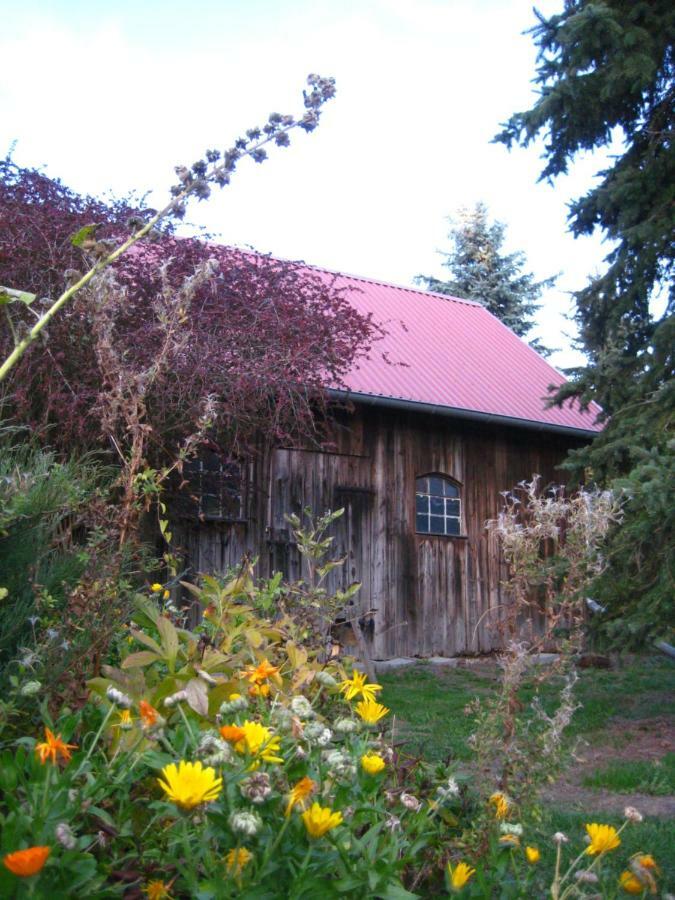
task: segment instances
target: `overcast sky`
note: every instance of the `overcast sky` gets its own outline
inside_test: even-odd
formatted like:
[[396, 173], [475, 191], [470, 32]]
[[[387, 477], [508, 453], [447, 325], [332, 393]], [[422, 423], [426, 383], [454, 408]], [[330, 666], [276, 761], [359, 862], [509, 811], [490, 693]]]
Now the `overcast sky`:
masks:
[[[189, 210], [189, 218], [218, 234], [220, 240], [350, 273], [408, 285], [418, 273], [444, 276], [437, 250], [447, 248], [447, 217], [459, 207], [484, 200], [493, 216], [507, 223], [508, 248], [526, 251], [529, 268], [541, 278], [561, 271], [558, 287], [546, 293], [537, 331], [547, 344], [564, 348], [551, 359], [559, 368], [579, 361], [563, 333], [575, 330], [563, 315], [570, 310], [569, 291], [582, 286], [608, 250], [596, 239], [573, 240], [566, 232], [567, 202], [588, 188], [603, 161], [596, 157], [580, 160], [570, 175], [554, 185], [537, 184], [540, 148], [508, 150], [490, 142], [503, 120], [532, 104], [535, 52], [531, 37], [522, 34], [534, 21], [530, 0], [194, 0], [115, 0], [114, 4], [97, 0], [5, 0], [0, 46], [0, 153], [16, 140], [15, 161], [40, 167], [78, 191], [92, 193], [153, 190], [149, 203], [162, 204], [176, 163], [190, 164], [209, 147], [223, 148], [248, 127], [265, 122], [268, 112], [299, 113], [305, 77], [310, 71], [336, 77], [337, 91], [316, 133], [298, 135], [265, 165], [243, 164], [231, 187]], [[548, 13], [562, 8], [562, 0], [542, 0], [537, 7]]]

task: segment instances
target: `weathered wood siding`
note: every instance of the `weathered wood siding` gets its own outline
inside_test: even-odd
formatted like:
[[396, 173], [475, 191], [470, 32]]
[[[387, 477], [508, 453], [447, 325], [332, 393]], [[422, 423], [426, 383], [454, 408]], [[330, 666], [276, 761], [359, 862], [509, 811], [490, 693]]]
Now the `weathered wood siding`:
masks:
[[[334, 583], [363, 582], [357, 601], [361, 610], [376, 609], [373, 632], [367, 635], [372, 657], [451, 655], [488, 651], [496, 645], [491, 623], [501, 602], [500, 582], [504, 574], [496, 543], [485, 531], [485, 522], [499, 512], [500, 493], [537, 472], [547, 482], [562, 480], [556, 468], [570, 447], [579, 445], [575, 439], [548, 433], [368, 407], [359, 409], [336, 427], [335, 452], [319, 452], [301, 449], [277, 449], [254, 464], [246, 524], [183, 524], [179, 530], [189, 564], [198, 572], [224, 571], [228, 566], [236, 566], [246, 551], [258, 557], [261, 576], [280, 570], [292, 580], [301, 575], [301, 562], [284, 516], [309, 506], [315, 513], [344, 506], [346, 514], [335, 525], [336, 552], [347, 557], [344, 568], [335, 572]], [[430, 473], [446, 474], [461, 485], [463, 524], [461, 537], [415, 534], [415, 478]]]

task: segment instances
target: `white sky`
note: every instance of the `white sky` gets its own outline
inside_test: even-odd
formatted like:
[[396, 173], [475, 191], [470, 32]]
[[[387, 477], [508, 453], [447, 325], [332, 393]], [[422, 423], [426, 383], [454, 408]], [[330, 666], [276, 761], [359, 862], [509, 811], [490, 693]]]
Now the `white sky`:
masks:
[[[569, 291], [581, 287], [607, 251], [596, 238], [575, 241], [566, 232], [567, 202], [587, 189], [603, 161], [598, 157], [579, 161], [571, 175], [552, 186], [536, 183], [541, 166], [538, 149], [509, 151], [489, 141], [510, 113], [531, 106], [535, 56], [532, 38], [521, 33], [534, 23], [530, 0], [196, 0], [117, 0], [114, 4], [91, 0], [4, 0], [0, 46], [0, 154], [16, 139], [15, 161], [40, 167], [78, 191], [93, 193], [153, 190], [149, 203], [162, 205], [177, 163], [191, 164], [208, 146], [222, 149], [247, 128], [265, 122], [268, 112], [299, 113], [305, 76], [312, 71], [336, 77], [338, 92], [313, 135], [295, 134], [290, 149], [278, 149], [265, 165], [243, 164], [232, 186], [190, 209], [189, 219], [218, 234], [220, 240], [351, 273], [408, 285], [419, 272], [445, 277], [437, 251], [448, 248], [446, 218], [460, 206], [485, 201], [493, 216], [507, 223], [508, 248], [526, 251], [529, 267], [539, 278], [561, 271], [558, 286], [545, 295], [537, 332], [548, 345], [564, 348], [550, 360], [560, 368], [580, 361], [564, 335], [575, 330], [563, 315], [570, 310]], [[559, 10], [563, 0], [540, 0], [543, 12]]]

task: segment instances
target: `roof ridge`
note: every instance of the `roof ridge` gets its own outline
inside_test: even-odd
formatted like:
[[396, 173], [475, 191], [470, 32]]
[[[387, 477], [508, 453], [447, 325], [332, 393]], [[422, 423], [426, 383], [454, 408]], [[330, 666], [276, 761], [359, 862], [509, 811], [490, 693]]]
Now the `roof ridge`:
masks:
[[355, 274], [310, 263], [302, 259], [292, 259], [271, 253], [266, 253], [250, 248], [244, 248], [229, 244], [222, 244], [210, 241], [213, 244], [221, 248], [234, 250], [240, 252], [258, 254], [262, 256], [267, 256], [280, 261], [299, 264], [308, 269], [335, 275], [352, 280], [404, 290], [425, 297], [434, 297], [444, 300], [479, 307], [487, 311], [487, 307], [478, 301], [457, 297], [435, 291], [425, 290], [415, 287], [404, 285], [378, 278]]

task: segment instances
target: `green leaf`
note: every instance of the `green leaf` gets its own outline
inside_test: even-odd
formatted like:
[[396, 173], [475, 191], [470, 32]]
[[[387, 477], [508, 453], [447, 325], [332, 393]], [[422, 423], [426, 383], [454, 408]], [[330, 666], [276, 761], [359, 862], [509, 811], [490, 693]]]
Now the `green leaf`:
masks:
[[161, 657], [150, 651], [138, 651], [140, 652], [133, 653], [126, 657], [121, 664], [121, 668], [125, 669], [144, 666], [160, 660]]
[[403, 886], [396, 882], [390, 882], [382, 895], [382, 900], [415, 900], [420, 896], [406, 890]]
[[160, 616], [157, 621], [157, 627], [161, 637], [162, 647], [165, 656], [169, 661], [174, 662], [178, 652], [178, 635], [172, 622], [164, 616]]
[[149, 648], [160, 656], [162, 655], [162, 650], [159, 644], [152, 638], [143, 632], [135, 629], [130, 629], [131, 635], [137, 640]]
[[90, 224], [82, 227], [76, 234], [71, 237], [71, 244], [76, 247], [81, 247], [88, 241], [95, 237], [95, 233], [99, 226], [98, 224]]
[[0, 305], [6, 305], [10, 303], [19, 302], [29, 305], [36, 299], [36, 294], [6, 287], [0, 285]]

